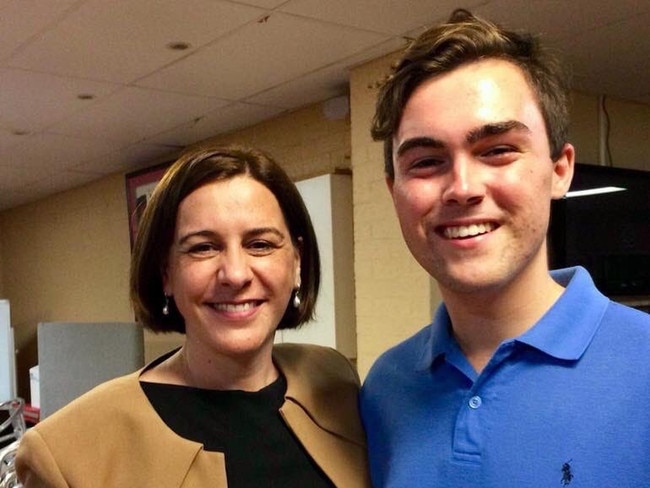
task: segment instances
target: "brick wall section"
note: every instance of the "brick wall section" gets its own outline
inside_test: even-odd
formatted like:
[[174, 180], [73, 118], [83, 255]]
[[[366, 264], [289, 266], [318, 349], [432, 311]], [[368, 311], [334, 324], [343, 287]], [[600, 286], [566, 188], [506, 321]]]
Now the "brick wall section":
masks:
[[391, 58], [387, 57], [356, 68], [351, 75], [350, 92], [352, 111], [351, 116], [355, 244], [356, 305], [358, 366], [361, 377], [365, 376], [370, 366], [381, 352], [416, 332], [430, 320], [431, 300], [431, 280], [415, 261], [404, 244], [389, 193], [384, 180], [382, 144], [373, 142], [368, 132], [374, 111], [377, 80], [381, 80], [390, 65]]

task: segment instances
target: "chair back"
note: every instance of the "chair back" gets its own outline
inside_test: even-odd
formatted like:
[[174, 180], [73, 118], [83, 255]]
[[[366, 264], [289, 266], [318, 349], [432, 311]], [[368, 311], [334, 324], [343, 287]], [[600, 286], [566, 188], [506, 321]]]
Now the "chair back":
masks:
[[15, 456], [19, 446], [20, 440], [16, 440], [8, 445], [0, 449], [0, 488], [19, 488], [23, 486], [18, 480], [15, 468]]
[[26, 430], [26, 426], [24, 416], [24, 400], [21, 398], [16, 398], [11, 400], [5, 401], [0, 403], [0, 410], [4, 419], [0, 425], [0, 447], [1, 447], [9, 443], [20, 439]]
[[21, 397], [6, 401], [0, 403], [0, 412], [7, 413], [5, 420], [0, 425], [0, 488], [21, 488], [22, 486], [18, 480], [15, 469], [15, 457], [21, 439], [25, 432], [26, 428], [24, 417], [24, 401]]

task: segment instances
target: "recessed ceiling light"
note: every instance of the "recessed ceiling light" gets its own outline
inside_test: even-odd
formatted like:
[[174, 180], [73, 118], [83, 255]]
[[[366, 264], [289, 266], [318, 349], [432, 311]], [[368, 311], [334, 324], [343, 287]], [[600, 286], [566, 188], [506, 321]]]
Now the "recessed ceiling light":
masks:
[[171, 49], [172, 50], [176, 50], [181, 51], [189, 49], [191, 46], [191, 44], [187, 42], [181, 41], [174, 41], [167, 44], [167, 48]]

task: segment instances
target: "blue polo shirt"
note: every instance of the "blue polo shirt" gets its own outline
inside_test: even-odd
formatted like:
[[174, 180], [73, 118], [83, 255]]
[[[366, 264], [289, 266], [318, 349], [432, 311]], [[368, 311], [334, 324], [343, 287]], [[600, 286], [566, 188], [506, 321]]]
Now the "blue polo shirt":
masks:
[[591, 488], [650, 487], [650, 315], [618, 304], [599, 294], [586, 270], [578, 267], [552, 272], [554, 279], [567, 288], [555, 304], [527, 333], [501, 344], [483, 371], [477, 375], [451, 335], [450, 319], [443, 304], [437, 311], [433, 322], [409, 339], [384, 353], [372, 367], [361, 390], [360, 405], [368, 440], [372, 479], [374, 487], [417, 488], [427, 487], [526, 488], [578, 487]]

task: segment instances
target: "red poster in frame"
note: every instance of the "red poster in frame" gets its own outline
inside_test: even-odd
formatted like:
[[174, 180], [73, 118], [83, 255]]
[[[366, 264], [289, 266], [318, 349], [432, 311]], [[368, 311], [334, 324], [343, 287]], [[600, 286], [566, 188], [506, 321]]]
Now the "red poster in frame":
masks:
[[128, 216], [131, 248], [133, 246], [137, 232], [139, 221], [155, 187], [171, 164], [171, 162], [167, 162], [160, 165], [127, 174], [125, 178]]

